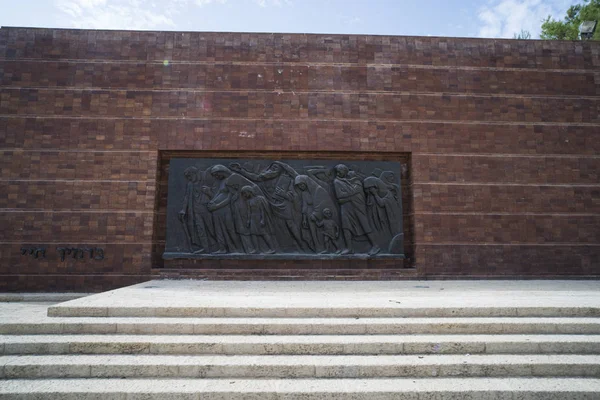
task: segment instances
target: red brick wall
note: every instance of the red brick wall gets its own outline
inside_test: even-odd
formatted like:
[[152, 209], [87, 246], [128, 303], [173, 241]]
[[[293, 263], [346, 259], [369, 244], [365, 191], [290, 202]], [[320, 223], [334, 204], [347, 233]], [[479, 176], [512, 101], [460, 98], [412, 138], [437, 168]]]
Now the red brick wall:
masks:
[[[600, 277], [600, 44], [591, 42], [561, 42], [374, 36], [95, 31], [1, 28], [0, 37], [0, 290], [101, 290], [145, 280], [162, 270], [175, 277], [184, 273], [214, 279], [400, 279], [408, 277]], [[400, 160], [409, 164], [405, 182], [405, 221], [409, 261], [402, 264], [386, 262], [248, 263], [164, 263], [160, 257], [164, 244], [164, 198], [168, 159], [178, 151], [206, 155], [290, 157], [310, 156]], [[103, 247], [105, 260], [58, 258], [56, 246]], [[48, 247], [45, 259], [21, 255], [20, 248], [41, 245]]]

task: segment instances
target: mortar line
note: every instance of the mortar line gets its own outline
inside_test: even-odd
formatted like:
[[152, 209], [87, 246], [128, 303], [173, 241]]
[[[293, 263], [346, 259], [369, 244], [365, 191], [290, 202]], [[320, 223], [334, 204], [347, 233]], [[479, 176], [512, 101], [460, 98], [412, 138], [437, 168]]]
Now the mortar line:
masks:
[[426, 181], [421, 182], [413, 182], [413, 186], [419, 185], [462, 186], [498, 186], [521, 187], [550, 187], [583, 188], [599, 188], [600, 184], [564, 184], [534, 183], [517, 183], [495, 182], [444, 182]]
[[158, 240], [154, 241], [142, 242], [129, 242], [123, 241], [115, 242], [93, 241], [71, 241], [67, 240], [59, 241], [29, 241], [0, 241], [0, 244], [6, 244], [11, 245], [15, 244], [20, 245], [37, 245], [41, 244], [48, 245], [63, 245], [70, 242], [82, 245], [94, 245], [97, 247], [100, 245], [157, 245], [163, 245], [167, 242]]
[[0, 182], [75, 182], [98, 183], [156, 183], [156, 180], [117, 180], [119, 179], [111, 180], [98, 180], [88, 179], [71, 178], [67, 179], [0, 179]]
[[[553, 153], [531, 154], [505, 153], [485, 153], [481, 152], [475, 153], [451, 153], [447, 152], [435, 153], [412, 151], [411, 153], [413, 157], [426, 156], [469, 157], [492, 158], [548, 158], [571, 159], [600, 159], [600, 155], [592, 154], [565, 154]], [[161, 151], [178, 151], [176, 150], [165, 150], [161, 149], [147, 150], [128, 150], [84, 149], [38, 148], [18, 148], [0, 148], [0, 152], [10, 152], [41, 153], [45, 152], [54, 153], [105, 153], [109, 154], [114, 153], [123, 154], [134, 153], [157, 153]], [[203, 152], [229, 152], [233, 150], [209, 150], [203, 149], [196, 151]], [[266, 153], [271, 152], [279, 152], [276, 150], [267, 150]], [[322, 153], [328, 153], [330, 150], [326, 150]], [[157, 160], [151, 159], [152, 163]]]
[[47, 152], [70, 153], [118, 153], [122, 154], [137, 153], [154, 153], [159, 151], [158, 149], [154, 150], [111, 150], [101, 149], [97, 150], [91, 149], [76, 149], [36, 148], [0, 148], [0, 152], [6, 152], [10, 151], [19, 152]]
[[[76, 115], [57, 115], [49, 114], [45, 115], [33, 114], [0, 114], [0, 118], [25, 119], [61, 119], [84, 120], [146, 120], [150, 121], [154, 120], [195, 121], [235, 122], [242, 121], [254, 121], [270, 123], [299, 123], [336, 122], [370, 124], [423, 124], [489, 125], [516, 126], [572, 126], [593, 127], [600, 126], [600, 122], [554, 122], [532, 121], [509, 121], [503, 120], [497, 121], [475, 120], [439, 120], [417, 119], [380, 119], [372, 118], [366, 119], [354, 118], [350, 119], [338, 118], [279, 118], [265, 117], [261, 118], [241, 117], [202, 117], [172, 116], [162, 117], [140, 116], [104, 116], [92, 115], [88, 116]], [[398, 135], [397, 139], [402, 139], [402, 135]], [[166, 134], [167, 137], [172, 135]]]
[[449, 153], [451, 152], [438, 153], [416, 152], [414, 151], [410, 153], [413, 157], [424, 156], [432, 156], [436, 157], [440, 156], [455, 157], [469, 157], [492, 158], [562, 158], [571, 158], [578, 159], [583, 158], [596, 159], [600, 159], [600, 155], [592, 154], [558, 154], [554, 153], [532, 154], [495, 153]]
[[283, 95], [284, 94], [314, 94], [361, 95], [406, 96], [443, 97], [501, 98], [548, 99], [585, 100], [600, 101], [600, 96], [586, 95], [587, 96], [569, 95], [545, 94], [509, 93], [477, 92], [452, 92], [448, 91], [430, 92], [422, 92], [402, 90], [351, 90], [287, 89], [279, 88], [269, 89], [204, 89], [179, 87], [169, 88], [122, 88], [100, 87], [78, 87], [74, 86], [68, 87], [32, 86], [0, 86], [0, 90], [21, 91], [25, 90], [32, 91], [61, 91], [65, 92], [70, 91], [74, 92], [79, 91], [83, 92], [88, 91], [116, 93], [114, 92], [133, 93], [142, 93], [146, 92], [167, 93], [181, 92], [188, 93], [230, 93], [240, 95], [249, 95], [254, 93]]
[[54, 214], [67, 213], [73, 213], [106, 214], [147, 214], [158, 215], [158, 213], [154, 211], [140, 210], [114, 210], [100, 209], [96, 210], [82, 209], [64, 210], [42, 209], [12, 209], [0, 208], [0, 213], [49, 213]]
[[536, 66], [527, 68], [509, 67], [446, 65], [413, 64], [405, 63], [373, 63], [312, 61], [308, 62], [280, 61], [212, 61], [163, 59], [145, 60], [105, 59], [91, 59], [61, 58], [49, 59], [21, 57], [17, 58], [0, 57], [0, 62], [17, 62], [50, 63], [89, 64], [159, 65], [164, 66], [164, 60], [169, 61], [169, 66], [178, 65], [234, 66], [266, 66], [270, 67], [283, 66], [291, 66], [311, 68], [316, 67], [345, 67], [362, 69], [375, 68], [407, 68], [411, 69], [448, 70], [487, 71], [537, 72], [542, 73], [552, 72], [557, 73], [586, 74], [594, 74], [598, 71], [593, 68], [574, 68], [570, 69], [558, 68], [547, 68]]
[[425, 211], [415, 211], [413, 215], [472, 215], [495, 216], [545, 216], [568, 217], [600, 217], [600, 213], [582, 213], [574, 212], [570, 213], [564, 212], [563, 213], [557, 212], [546, 212], [548, 213], [540, 212], [447, 212]]
[[581, 247], [600, 247], [600, 243], [583, 243], [571, 242], [573, 243], [565, 242], [541, 243], [529, 243], [525, 242], [519, 243], [502, 243], [486, 242], [482, 243], [462, 242], [440, 242], [436, 243], [430, 242], [423, 242], [415, 241], [414, 244], [416, 247], [425, 246], [494, 246], [521, 246], [526, 247], [530, 246], [547, 247], [558, 246]]

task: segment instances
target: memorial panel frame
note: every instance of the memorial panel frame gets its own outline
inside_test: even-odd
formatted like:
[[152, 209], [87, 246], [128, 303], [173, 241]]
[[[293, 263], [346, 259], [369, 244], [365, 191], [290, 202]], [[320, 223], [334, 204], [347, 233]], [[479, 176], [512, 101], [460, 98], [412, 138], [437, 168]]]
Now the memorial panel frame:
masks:
[[[258, 268], [266, 270], [305, 268], [329, 269], [380, 268], [411, 268], [413, 260], [414, 248], [412, 235], [414, 222], [412, 207], [411, 158], [409, 153], [349, 152], [319, 152], [301, 151], [297, 152], [245, 151], [240, 152], [163, 150], [159, 152], [159, 164], [154, 231], [154, 240], [159, 243], [153, 250], [153, 268]], [[399, 200], [400, 212], [399, 225], [400, 240], [395, 250], [389, 251], [389, 243], [374, 252], [370, 253], [373, 247], [366, 237], [358, 238], [352, 237], [352, 241], [358, 244], [354, 252], [347, 252], [340, 218], [336, 220], [338, 226], [337, 251], [329, 246], [328, 251], [312, 251], [308, 245], [303, 251], [276, 251], [270, 254], [265, 251], [269, 245], [261, 238], [257, 238], [262, 251], [255, 253], [246, 250], [240, 239], [240, 252], [217, 252], [214, 243], [210, 250], [194, 252], [190, 247], [190, 236], [184, 231], [181, 213], [188, 181], [183, 172], [199, 173], [212, 179], [211, 170], [216, 166], [226, 174], [241, 175], [230, 168], [252, 169], [253, 174], [267, 171], [269, 166], [282, 163], [302, 169], [306, 166], [323, 167], [335, 178], [335, 167], [340, 164], [348, 166], [350, 175], [355, 174], [357, 169], [363, 180], [371, 175], [376, 183], [386, 170], [393, 172], [400, 195]], [[241, 183], [247, 183], [248, 177], [236, 177], [231, 180], [239, 180], [237, 189], [241, 191]], [[330, 197], [339, 213], [332, 180]], [[173, 181], [169, 177], [179, 175]], [[201, 250], [198, 245], [193, 250]]]

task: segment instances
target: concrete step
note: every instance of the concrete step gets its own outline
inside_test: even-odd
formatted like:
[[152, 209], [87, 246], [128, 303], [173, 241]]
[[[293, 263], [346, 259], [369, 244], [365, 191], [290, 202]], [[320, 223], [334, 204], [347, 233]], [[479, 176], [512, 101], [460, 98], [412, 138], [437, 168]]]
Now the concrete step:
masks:
[[0, 339], [0, 344], [3, 354], [196, 354], [265, 354], [332, 354], [475, 354], [600, 354], [600, 335], [375, 335], [371, 336], [351, 335], [278, 335], [274, 336], [210, 335], [68, 335], [2, 335]]
[[92, 295], [92, 293], [12, 293], [0, 292], [0, 303], [9, 302], [33, 302], [37, 303], [44, 302], [64, 302]]
[[239, 400], [243, 399], [278, 400], [385, 400], [426, 400], [449, 399], [492, 400], [508, 399], [531, 400], [582, 400], [599, 399], [600, 379], [582, 378], [432, 378], [426, 379], [396, 378], [392, 379], [251, 379], [101, 379], [15, 380], [4, 381], [0, 385], [0, 399], [39, 400], [126, 400], [156, 399], [199, 400]]
[[0, 356], [0, 378], [9, 379], [72, 378], [152, 378], [156, 377], [171, 378], [357, 378], [420, 377], [518, 377], [542, 377], [546, 376], [561, 377], [600, 377], [600, 356], [580, 355], [488, 355], [364, 356], [177, 356], [151, 355], [52, 355], [48, 356]]
[[336, 282], [236, 282], [166, 281], [147, 282], [50, 306], [47, 314], [52, 317], [161, 317], [180, 318], [233, 317], [272, 318], [341, 318], [490, 317], [600, 317], [600, 299], [597, 282], [589, 281], [472, 281]]
[[288, 335], [293, 334], [302, 335], [417, 334], [600, 334], [600, 318], [164, 318], [163, 318], [46, 318], [42, 321], [29, 322], [23, 321], [5, 322], [0, 325], [0, 334], [167, 334], [176, 335], [183, 334]]
[[182, 318], [222, 318], [227, 317], [244, 318], [403, 318], [428, 317], [432, 318], [455, 317], [600, 317], [600, 307], [520, 307], [516, 306], [496, 307], [476, 306], [454, 307], [450, 306], [436, 307], [412, 307], [386, 303], [373, 307], [344, 307], [336, 306], [328, 307], [324, 306], [296, 307], [292, 306], [274, 307], [249, 307], [242, 305], [237, 305], [230, 307], [180, 307], [140, 306], [126, 307], [122, 306], [100, 307], [86, 305], [82, 306], [70, 306], [70, 302], [48, 307], [48, 316], [53, 317], [159, 317]]

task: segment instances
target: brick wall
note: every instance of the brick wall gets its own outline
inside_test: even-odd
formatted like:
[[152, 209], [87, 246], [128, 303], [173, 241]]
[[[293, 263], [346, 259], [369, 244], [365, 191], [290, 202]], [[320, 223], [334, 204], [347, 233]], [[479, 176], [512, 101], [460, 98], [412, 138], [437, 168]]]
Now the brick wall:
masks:
[[[398, 279], [420, 277], [599, 277], [600, 273], [600, 43], [370, 36], [96, 31], [17, 28], [1, 28], [0, 39], [0, 290], [102, 290], [146, 280], [157, 274], [230, 279]], [[295, 262], [254, 264], [235, 261], [180, 263], [163, 263], [166, 176], [169, 158], [181, 151], [196, 156], [295, 157], [402, 160], [409, 166], [404, 182], [405, 219], [408, 259], [405, 263], [375, 262]], [[62, 263], [54, 249], [66, 246], [104, 248], [105, 260], [67, 258]], [[46, 245], [46, 259], [21, 254], [21, 247]]]

